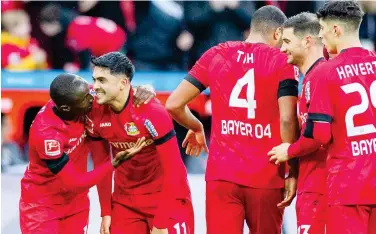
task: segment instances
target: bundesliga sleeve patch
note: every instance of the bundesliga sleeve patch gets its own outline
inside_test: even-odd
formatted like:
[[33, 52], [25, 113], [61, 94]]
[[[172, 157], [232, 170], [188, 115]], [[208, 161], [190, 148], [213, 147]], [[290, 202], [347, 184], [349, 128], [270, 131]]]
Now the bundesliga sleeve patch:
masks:
[[57, 156], [61, 154], [60, 143], [58, 141], [54, 140], [44, 140], [45, 152], [46, 155], [51, 156]]
[[152, 124], [150, 120], [146, 119], [144, 124], [147, 129], [153, 138], [154, 138], [158, 137], [158, 133], [155, 128], [153, 124]]

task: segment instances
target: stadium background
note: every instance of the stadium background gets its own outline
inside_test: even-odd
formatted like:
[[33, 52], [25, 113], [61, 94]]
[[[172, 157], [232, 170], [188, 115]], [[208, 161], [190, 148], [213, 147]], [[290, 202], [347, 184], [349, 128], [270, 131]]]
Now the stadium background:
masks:
[[[18, 201], [20, 194], [20, 180], [28, 162], [28, 133], [31, 122], [38, 111], [48, 99], [48, 87], [54, 77], [64, 71], [77, 73], [91, 82], [89, 55], [98, 55], [115, 49], [127, 53], [134, 63], [137, 71], [132, 85], [151, 84], [155, 89], [158, 97], [164, 102], [170, 93], [179, 83], [189, 69], [205, 50], [216, 44], [229, 40], [242, 40], [247, 37], [252, 13], [261, 6], [271, 4], [278, 6], [288, 17], [304, 11], [314, 12], [324, 2], [318, 1], [237, 1], [142, 1], [111, 2], [87, 1], [49, 2], [39, 1], [1, 1], [2, 32], [1, 53], [2, 68], [1, 75], [1, 168], [2, 172], [1, 187], [1, 233], [20, 234], [18, 215]], [[203, 154], [196, 158], [187, 157], [182, 149], [182, 156], [188, 169], [195, 211], [196, 233], [205, 233], [205, 201], [204, 196], [205, 186], [204, 177], [207, 155]], [[360, 31], [363, 45], [368, 48], [374, 50], [376, 41], [376, 1], [361, 1], [366, 13]], [[203, 121], [209, 138], [210, 124], [210, 91], [206, 91], [190, 104], [191, 109]], [[95, 187], [90, 190], [91, 206], [89, 233], [98, 233], [100, 222], [99, 214], [100, 210]], [[294, 206], [285, 210], [284, 234], [296, 233]], [[184, 137], [186, 130], [175, 124], [180, 143]], [[93, 168], [89, 159], [89, 169]]]

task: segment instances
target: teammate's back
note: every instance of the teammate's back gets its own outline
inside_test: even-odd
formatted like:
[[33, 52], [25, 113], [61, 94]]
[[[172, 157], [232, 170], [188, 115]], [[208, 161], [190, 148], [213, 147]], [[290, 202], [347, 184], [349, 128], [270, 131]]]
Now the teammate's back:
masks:
[[[334, 59], [326, 63], [321, 69], [326, 78], [318, 83], [326, 89], [320, 88], [321, 92], [314, 95], [322, 95], [329, 100], [330, 105], [325, 105], [314, 107], [317, 110], [322, 109], [322, 113], [329, 115], [333, 118], [332, 127], [332, 142], [328, 150], [329, 154], [328, 163], [329, 172], [328, 183], [330, 191], [336, 191], [329, 194], [329, 202], [334, 203], [359, 204], [373, 204], [376, 200], [376, 126], [375, 122], [376, 116], [376, 53], [359, 47], [344, 50]], [[342, 183], [337, 183], [339, 178]], [[374, 197], [369, 195], [374, 193]], [[346, 175], [347, 179], [342, 176]]]
[[[273, 145], [281, 143], [280, 130], [280, 120], [278, 102], [280, 96], [290, 95], [292, 91], [288, 87], [296, 87], [299, 73], [290, 65], [286, 63], [287, 57], [278, 50], [262, 43], [232, 42], [226, 42], [212, 48], [206, 52], [189, 73], [206, 87], [210, 87], [212, 103], [212, 126], [210, 148], [210, 154], [207, 171], [207, 180], [228, 180], [242, 185], [254, 187], [280, 187], [283, 181], [284, 167], [277, 167], [269, 162], [267, 153]], [[237, 166], [227, 167], [231, 164]], [[202, 67], [208, 68], [203, 71]], [[227, 173], [217, 173], [219, 171]]]

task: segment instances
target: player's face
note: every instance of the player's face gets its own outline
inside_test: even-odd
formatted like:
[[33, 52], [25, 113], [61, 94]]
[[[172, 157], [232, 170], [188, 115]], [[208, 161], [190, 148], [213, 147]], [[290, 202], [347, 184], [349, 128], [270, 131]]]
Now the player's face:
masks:
[[335, 36], [332, 24], [323, 20], [324, 19], [320, 19], [320, 24], [321, 28], [320, 29], [319, 36], [322, 40], [322, 42], [325, 46], [329, 54], [337, 54], [337, 50], [335, 44], [336, 39]]
[[303, 40], [297, 37], [294, 33], [293, 28], [287, 28], [283, 30], [282, 39], [282, 45], [280, 51], [288, 55], [287, 63], [296, 65], [300, 65], [304, 60], [304, 53], [305, 53], [303, 45]]
[[82, 80], [73, 98], [73, 103], [69, 106], [71, 106], [71, 112], [76, 115], [79, 116], [86, 114], [90, 111], [92, 107], [93, 97], [90, 93], [89, 85], [86, 81], [81, 78]]
[[124, 90], [127, 85], [130, 85], [129, 81], [127, 78], [120, 75], [115, 75], [111, 74], [110, 70], [106, 68], [98, 67], [94, 67], [93, 74], [93, 79], [94, 83], [93, 87], [96, 93], [96, 102], [99, 104], [109, 104], [113, 101], [116, 100], [119, 95], [122, 95], [122, 90]]

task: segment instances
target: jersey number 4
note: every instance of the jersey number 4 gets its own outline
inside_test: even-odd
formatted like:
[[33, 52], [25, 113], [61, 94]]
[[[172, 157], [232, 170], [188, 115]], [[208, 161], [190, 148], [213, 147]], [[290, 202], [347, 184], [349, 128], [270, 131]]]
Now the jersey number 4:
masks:
[[[376, 132], [376, 128], [373, 124], [369, 124], [360, 126], [355, 126], [354, 121], [354, 116], [366, 112], [369, 107], [369, 100], [367, 92], [365, 87], [359, 83], [352, 83], [347, 85], [341, 86], [342, 90], [347, 94], [356, 92], [360, 94], [361, 99], [361, 103], [357, 105], [350, 107], [347, 111], [345, 117], [346, 126], [347, 130], [347, 134], [350, 138], [350, 136], [355, 136], [364, 135]], [[373, 81], [370, 87], [370, 99], [372, 104], [375, 109], [376, 107], [376, 81]]]
[[[248, 118], [250, 119], [254, 119], [255, 117], [256, 102], [255, 97], [255, 84], [254, 69], [252, 68], [241, 78], [237, 81], [236, 85], [233, 88], [230, 96], [229, 105], [231, 107], [247, 108], [248, 110]], [[245, 99], [239, 98], [240, 93], [243, 88], [246, 84], [247, 86], [246, 96], [247, 98]]]

